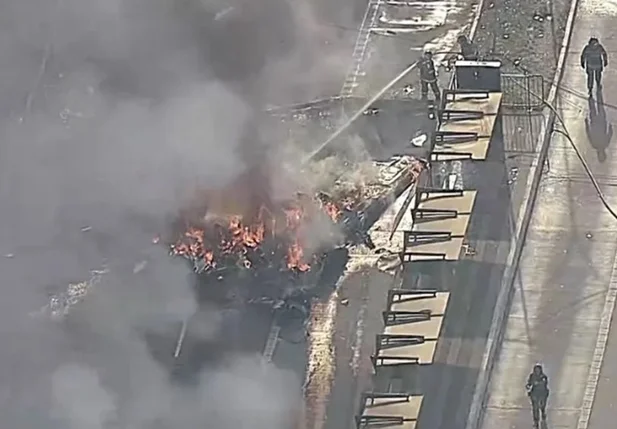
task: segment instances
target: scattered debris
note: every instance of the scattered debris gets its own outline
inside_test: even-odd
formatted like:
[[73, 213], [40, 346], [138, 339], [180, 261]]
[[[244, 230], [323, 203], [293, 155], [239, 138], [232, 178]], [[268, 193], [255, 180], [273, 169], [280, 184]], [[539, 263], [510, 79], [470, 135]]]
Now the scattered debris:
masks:
[[463, 247], [465, 257], [466, 256], [474, 256], [476, 255], [476, 251], [475, 248], [471, 247], [471, 245], [467, 243], [465, 244], [463, 244], [462, 249]]
[[411, 139], [411, 144], [416, 147], [421, 147], [428, 141], [428, 137], [427, 134], [422, 134], [420, 135], [415, 137]]
[[75, 305], [82, 301], [94, 286], [100, 282], [104, 274], [108, 273], [108, 269], [92, 270], [91, 276], [88, 280], [78, 283], [73, 283], [68, 285], [66, 290], [60, 293], [51, 296], [48, 304], [44, 306], [37, 312], [33, 313], [34, 316], [41, 315], [49, 317], [53, 319], [59, 319], [66, 316]]

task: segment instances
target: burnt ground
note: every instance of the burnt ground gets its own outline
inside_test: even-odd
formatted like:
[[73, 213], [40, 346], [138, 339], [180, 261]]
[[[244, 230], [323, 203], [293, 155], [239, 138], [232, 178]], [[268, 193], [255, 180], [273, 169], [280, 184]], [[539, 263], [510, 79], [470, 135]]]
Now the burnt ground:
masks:
[[[474, 41], [487, 58], [493, 57], [502, 60], [504, 73], [522, 73], [526, 71], [531, 74], [541, 74], [545, 80], [545, 86], [552, 81], [554, 75], [560, 47], [564, 34], [567, 17], [570, 7], [570, 0], [485, 0], [483, 9]], [[514, 64], [520, 61], [520, 66]]]

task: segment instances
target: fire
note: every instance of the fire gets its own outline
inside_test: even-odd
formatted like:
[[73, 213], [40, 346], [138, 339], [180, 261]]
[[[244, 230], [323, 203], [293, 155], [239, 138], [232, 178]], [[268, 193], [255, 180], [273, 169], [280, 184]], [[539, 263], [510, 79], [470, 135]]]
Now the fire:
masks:
[[324, 202], [322, 206], [325, 212], [334, 222], [338, 222], [340, 220], [342, 212], [333, 202]]
[[285, 210], [287, 227], [292, 234], [293, 239], [287, 250], [286, 262], [289, 269], [296, 269], [301, 272], [307, 272], [311, 267], [303, 261], [304, 253], [303, 248], [300, 243], [299, 236], [300, 229], [306, 216], [305, 211], [299, 206], [293, 206]]
[[350, 240], [357, 240], [359, 235], [348, 228], [358, 228], [357, 216], [370, 201], [378, 196], [380, 190], [369, 186], [344, 184], [333, 188], [331, 193], [319, 192], [315, 195], [300, 193], [286, 201], [272, 201], [267, 188], [267, 171], [251, 171], [224, 189], [200, 192], [195, 204], [180, 213], [184, 226], [175, 243], [171, 247], [172, 254], [182, 256], [192, 261], [196, 272], [233, 269], [233, 267], [258, 270], [262, 267], [303, 273], [311, 270], [311, 265], [319, 255], [308, 254], [307, 238], [312, 225], [318, 225], [324, 217], [339, 225]]
[[[311, 267], [305, 256], [303, 233], [303, 227], [311, 221], [310, 211], [303, 197], [299, 196], [296, 200], [281, 203], [278, 208], [261, 207], [255, 216], [245, 215], [234, 215], [215, 219], [202, 217], [202, 222], [187, 227], [180, 237], [171, 247], [172, 254], [186, 257], [196, 263], [196, 270], [212, 270], [232, 263], [247, 269], [253, 268], [259, 259], [276, 259], [276, 255], [280, 255], [280, 268], [300, 272], [308, 272]], [[276, 260], [268, 262], [277, 264]]]
[[296, 269], [301, 272], [305, 272], [310, 270], [310, 265], [306, 264], [303, 260], [304, 252], [300, 245], [297, 241], [288, 248], [287, 255], [287, 267], [290, 269]]
[[204, 212], [198, 216], [191, 216], [190, 226], [186, 227], [179, 238], [171, 247], [171, 254], [185, 257], [194, 262], [196, 271], [206, 271], [234, 264], [247, 269], [253, 268], [258, 261], [269, 260], [268, 263], [276, 265], [280, 263], [279, 268], [303, 273], [311, 270], [311, 259], [305, 253], [305, 240], [306, 226], [310, 224], [319, 210], [334, 222], [339, 222], [348, 203], [344, 201], [337, 203], [329, 198], [311, 198], [299, 193], [295, 199], [270, 207], [261, 206], [256, 215], [204, 216]]
[[255, 225], [245, 226], [242, 223], [242, 219], [238, 216], [234, 216], [230, 219], [229, 226], [229, 230], [232, 236], [232, 240], [231, 244], [232, 248], [242, 247], [255, 248], [263, 242], [265, 234], [265, 225], [260, 218]]

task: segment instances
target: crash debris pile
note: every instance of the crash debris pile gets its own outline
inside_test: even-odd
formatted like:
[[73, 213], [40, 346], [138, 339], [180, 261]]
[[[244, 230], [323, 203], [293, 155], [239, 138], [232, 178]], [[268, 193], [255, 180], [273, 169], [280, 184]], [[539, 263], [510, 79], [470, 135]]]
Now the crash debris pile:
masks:
[[[367, 232], [371, 222], [367, 216], [375, 202], [391, 197], [393, 186], [402, 181], [409, 182], [416, 179], [424, 165], [412, 157], [399, 157], [395, 160], [378, 165], [380, 173], [373, 182], [361, 184], [340, 178], [326, 190], [300, 191], [286, 200], [272, 200], [265, 188], [257, 190], [254, 185], [259, 182], [255, 174], [248, 174], [234, 186], [250, 190], [241, 195], [229, 189], [202, 195], [203, 202], [183, 213], [179, 230], [170, 245], [172, 255], [186, 258], [198, 274], [211, 277], [221, 281], [231, 274], [252, 278], [270, 277], [272, 273], [284, 273], [290, 278], [298, 280], [307, 275], [312, 276], [319, 272], [326, 254], [333, 248], [363, 244], [372, 249], [373, 244]], [[320, 238], [319, 243], [315, 243], [313, 237], [318, 229]], [[241, 201], [228, 201], [238, 197]]]

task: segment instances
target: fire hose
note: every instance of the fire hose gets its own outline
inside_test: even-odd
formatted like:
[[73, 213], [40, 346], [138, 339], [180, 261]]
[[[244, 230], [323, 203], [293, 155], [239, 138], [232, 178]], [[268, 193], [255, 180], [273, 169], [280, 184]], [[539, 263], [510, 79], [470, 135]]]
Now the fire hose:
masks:
[[540, 101], [544, 105], [551, 110], [560, 123], [562, 129], [553, 129], [552, 132], [560, 134], [564, 136], [574, 151], [584, 170], [591, 182], [601, 202], [613, 218], [617, 219], [617, 213], [613, 207], [609, 203], [600, 187], [594, 174], [579, 149], [577, 145], [573, 140], [567, 128], [564, 120], [555, 107], [546, 101], [543, 97], [515, 82], [514, 83], [527, 91], [532, 96]]

